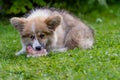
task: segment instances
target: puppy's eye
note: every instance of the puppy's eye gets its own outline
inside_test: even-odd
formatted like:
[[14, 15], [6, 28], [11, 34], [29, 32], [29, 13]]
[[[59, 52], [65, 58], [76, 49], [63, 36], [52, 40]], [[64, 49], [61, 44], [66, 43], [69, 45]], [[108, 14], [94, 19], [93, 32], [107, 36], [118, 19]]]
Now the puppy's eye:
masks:
[[30, 37], [31, 39], [35, 39], [35, 35], [31, 35]]
[[45, 36], [45, 34], [40, 34], [40, 36], [39, 34], [40, 38], [44, 38]]

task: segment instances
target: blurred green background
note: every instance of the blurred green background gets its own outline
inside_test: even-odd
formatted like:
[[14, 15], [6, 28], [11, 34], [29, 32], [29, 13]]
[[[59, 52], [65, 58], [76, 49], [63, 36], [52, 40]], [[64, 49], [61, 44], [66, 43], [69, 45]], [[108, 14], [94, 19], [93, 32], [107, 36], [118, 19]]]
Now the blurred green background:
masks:
[[3, 17], [3, 16], [6, 17], [10, 17], [11, 14], [12, 16], [15, 15], [19, 16], [20, 14], [20, 16], [31, 10], [31, 9], [43, 7], [53, 7], [67, 10], [77, 15], [78, 13], [83, 14], [85, 14], [97, 9], [101, 10], [109, 8], [109, 5], [118, 4], [120, 3], [120, 0], [0, 0], [0, 16]]

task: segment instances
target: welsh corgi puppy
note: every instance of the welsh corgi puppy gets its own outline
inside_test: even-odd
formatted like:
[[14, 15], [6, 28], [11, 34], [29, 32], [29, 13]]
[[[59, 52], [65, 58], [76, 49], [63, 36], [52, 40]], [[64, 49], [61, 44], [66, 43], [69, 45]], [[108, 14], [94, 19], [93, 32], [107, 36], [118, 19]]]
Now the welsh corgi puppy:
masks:
[[22, 49], [18, 52], [17, 51], [16, 55], [19, 55], [26, 52], [26, 48], [27, 46], [31, 46], [33, 50], [40, 51], [43, 49], [46, 49], [47, 52], [52, 51], [58, 51], [63, 52], [68, 50], [69, 49], [73, 49], [76, 47], [77, 47], [81, 49], [87, 49], [92, 47], [94, 43], [94, 34], [92, 29], [90, 28], [85, 24], [77, 18], [73, 16], [66, 11], [53, 9], [54, 8], [42, 8], [34, 10], [25, 17], [14, 17], [10, 19], [11, 24], [17, 29], [20, 34], [21, 38]]

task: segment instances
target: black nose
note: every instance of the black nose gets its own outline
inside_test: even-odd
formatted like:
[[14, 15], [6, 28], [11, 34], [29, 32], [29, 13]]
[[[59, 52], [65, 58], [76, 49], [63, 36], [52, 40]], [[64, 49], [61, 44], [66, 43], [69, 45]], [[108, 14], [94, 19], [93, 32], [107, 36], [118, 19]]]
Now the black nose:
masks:
[[37, 46], [34, 48], [38, 51], [42, 50], [41, 49], [41, 46]]

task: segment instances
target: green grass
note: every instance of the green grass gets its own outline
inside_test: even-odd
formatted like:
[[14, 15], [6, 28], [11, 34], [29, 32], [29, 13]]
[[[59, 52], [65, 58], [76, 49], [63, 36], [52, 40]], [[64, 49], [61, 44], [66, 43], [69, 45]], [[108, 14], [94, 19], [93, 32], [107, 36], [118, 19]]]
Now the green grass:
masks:
[[9, 24], [7, 24], [0, 22], [0, 80], [120, 80], [120, 8], [117, 6], [116, 6], [109, 7], [111, 8], [101, 12], [100, 12], [96, 10], [90, 13], [88, 13], [84, 15], [79, 15], [83, 20], [95, 30], [95, 44], [92, 50], [82, 50], [78, 49], [70, 50], [64, 53], [56, 54], [52, 53], [47, 56], [43, 57], [35, 58], [27, 58], [25, 54], [18, 56], [20, 57], [15, 56], [15, 52], [19, 51], [21, 48], [19, 36], [17, 31]]

